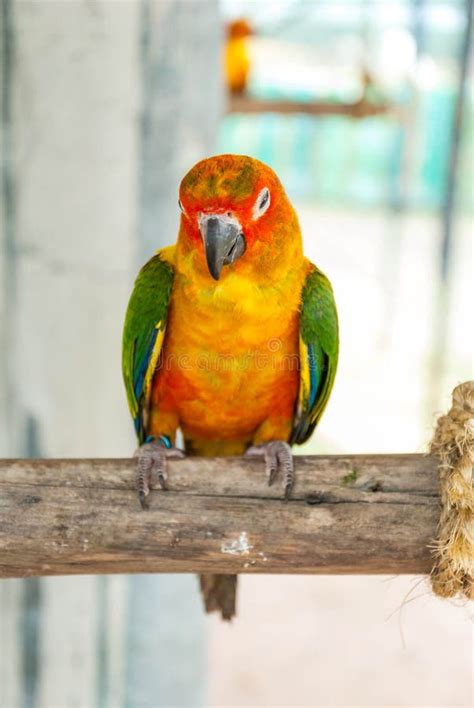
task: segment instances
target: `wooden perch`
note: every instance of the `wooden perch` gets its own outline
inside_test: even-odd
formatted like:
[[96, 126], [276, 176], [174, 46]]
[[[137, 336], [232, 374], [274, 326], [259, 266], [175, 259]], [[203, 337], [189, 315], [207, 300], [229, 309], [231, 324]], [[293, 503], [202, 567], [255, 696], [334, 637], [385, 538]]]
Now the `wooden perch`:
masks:
[[281, 498], [281, 481], [268, 488], [261, 461], [242, 458], [192, 458], [170, 462], [169, 492], [153, 491], [150, 496], [150, 511], [141, 511], [134, 489], [134, 461], [119, 459], [75, 460], [0, 460], [0, 577], [14, 577], [105, 573], [165, 572], [274, 573], [429, 573], [431, 566], [430, 542], [435, 536], [439, 513], [436, 459], [420, 455], [380, 455], [372, 456], [296, 457], [296, 482], [291, 500], [286, 504]]
[[388, 103], [375, 103], [363, 98], [352, 103], [339, 103], [332, 101], [303, 101], [268, 99], [260, 99], [244, 94], [230, 94], [228, 100], [228, 113], [253, 113], [308, 114], [314, 116], [340, 115], [359, 119], [382, 114], [389, 112], [392, 108]]

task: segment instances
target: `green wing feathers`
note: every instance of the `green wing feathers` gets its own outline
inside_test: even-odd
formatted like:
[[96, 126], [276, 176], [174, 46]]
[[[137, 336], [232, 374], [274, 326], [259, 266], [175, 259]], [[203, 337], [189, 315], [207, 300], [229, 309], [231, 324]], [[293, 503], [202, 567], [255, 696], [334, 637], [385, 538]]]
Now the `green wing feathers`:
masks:
[[124, 327], [122, 349], [122, 367], [129, 406], [132, 415], [139, 444], [144, 442], [147, 434], [146, 429], [152, 381], [159, 360], [164, 338], [174, 273], [170, 264], [163, 260], [158, 253], [150, 259], [141, 270], [136, 280], [127, 310]]
[[337, 367], [339, 339], [338, 334], [338, 317], [332, 288], [329, 281], [323, 273], [313, 266], [305, 281], [302, 294], [302, 305], [300, 323], [300, 381], [299, 392], [290, 443], [302, 444], [310, 437], [322, 414], [328, 401], [333, 385]]

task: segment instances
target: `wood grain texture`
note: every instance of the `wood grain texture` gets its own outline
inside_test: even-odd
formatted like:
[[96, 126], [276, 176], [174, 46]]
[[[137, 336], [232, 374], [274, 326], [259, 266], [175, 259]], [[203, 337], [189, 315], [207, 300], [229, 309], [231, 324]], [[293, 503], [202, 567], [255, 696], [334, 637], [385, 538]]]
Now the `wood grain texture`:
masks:
[[151, 492], [149, 511], [141, 512], [134, 488], [134, 461], [127, 459], [63, 460], [0, 460], [0, 577], [13, 577], [105, 573], [162, 572], [283, 573], [429, 573], [431, 566], [430, 544], [435, 535], [439, 512], [436, 459], [421, 455], [380, 455], [372, 456], [296, 457], [296, 482], [290, 502], [283, 502], [281, 482], [268, 487], [261, 461], [242, 458], [191, 458], [170, 462], [169, 492]]

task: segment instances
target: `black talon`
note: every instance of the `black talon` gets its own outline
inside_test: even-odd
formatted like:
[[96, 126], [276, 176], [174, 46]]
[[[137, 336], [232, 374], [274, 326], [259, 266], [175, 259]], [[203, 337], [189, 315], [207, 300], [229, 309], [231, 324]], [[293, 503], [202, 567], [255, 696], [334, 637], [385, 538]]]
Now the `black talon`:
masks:
[[162, 473], [159, 473], [158, 476], [158, 481], [162, 490], [164, 491], [168, 491], [169, 489], [166, 478]]
[[294, 473], [293, 458], [290, 446], [285, 442], [277, 440], [251, 447], [247, 450], [246, 454], [250, 456], [264, 456], [269, 487], [273, 484], [279, 470], [281, 469], [283, 473], [284, 493], [284, 500], [288, 501], [290, 497], [294, 481]]
[[272, 485], [275, 480], [278, 471], [278, 467], [277, 465], [273, 465], [269, 468], [268, 479], [268, 486], [272, 486]]
[[137, 488], [140, 505], [143, 510], [148, 510], [149, 506], [147, 497], [152, 487], [152, 475], [156, 473], [160, 487], [164, 491], [168, 490], [166, 467], [168, 458], [182, 458], [185, 456], [183, 452], [174, 447], [170, 447], [159, 439], [145, 443], [136, 451], [135, 455], [138, 459], [137, 468]]

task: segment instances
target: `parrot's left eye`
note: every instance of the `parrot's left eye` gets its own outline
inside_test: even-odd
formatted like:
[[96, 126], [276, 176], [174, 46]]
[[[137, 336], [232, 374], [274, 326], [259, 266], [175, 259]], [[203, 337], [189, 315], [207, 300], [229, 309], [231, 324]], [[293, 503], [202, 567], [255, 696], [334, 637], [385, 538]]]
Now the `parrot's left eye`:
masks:
[[270, 193], [269, 189], [265, 187], [261, 191], [258, 196], [253, 209], [253, 217], [255, 220], [259, 218], [266, 212], [270, 205]]

